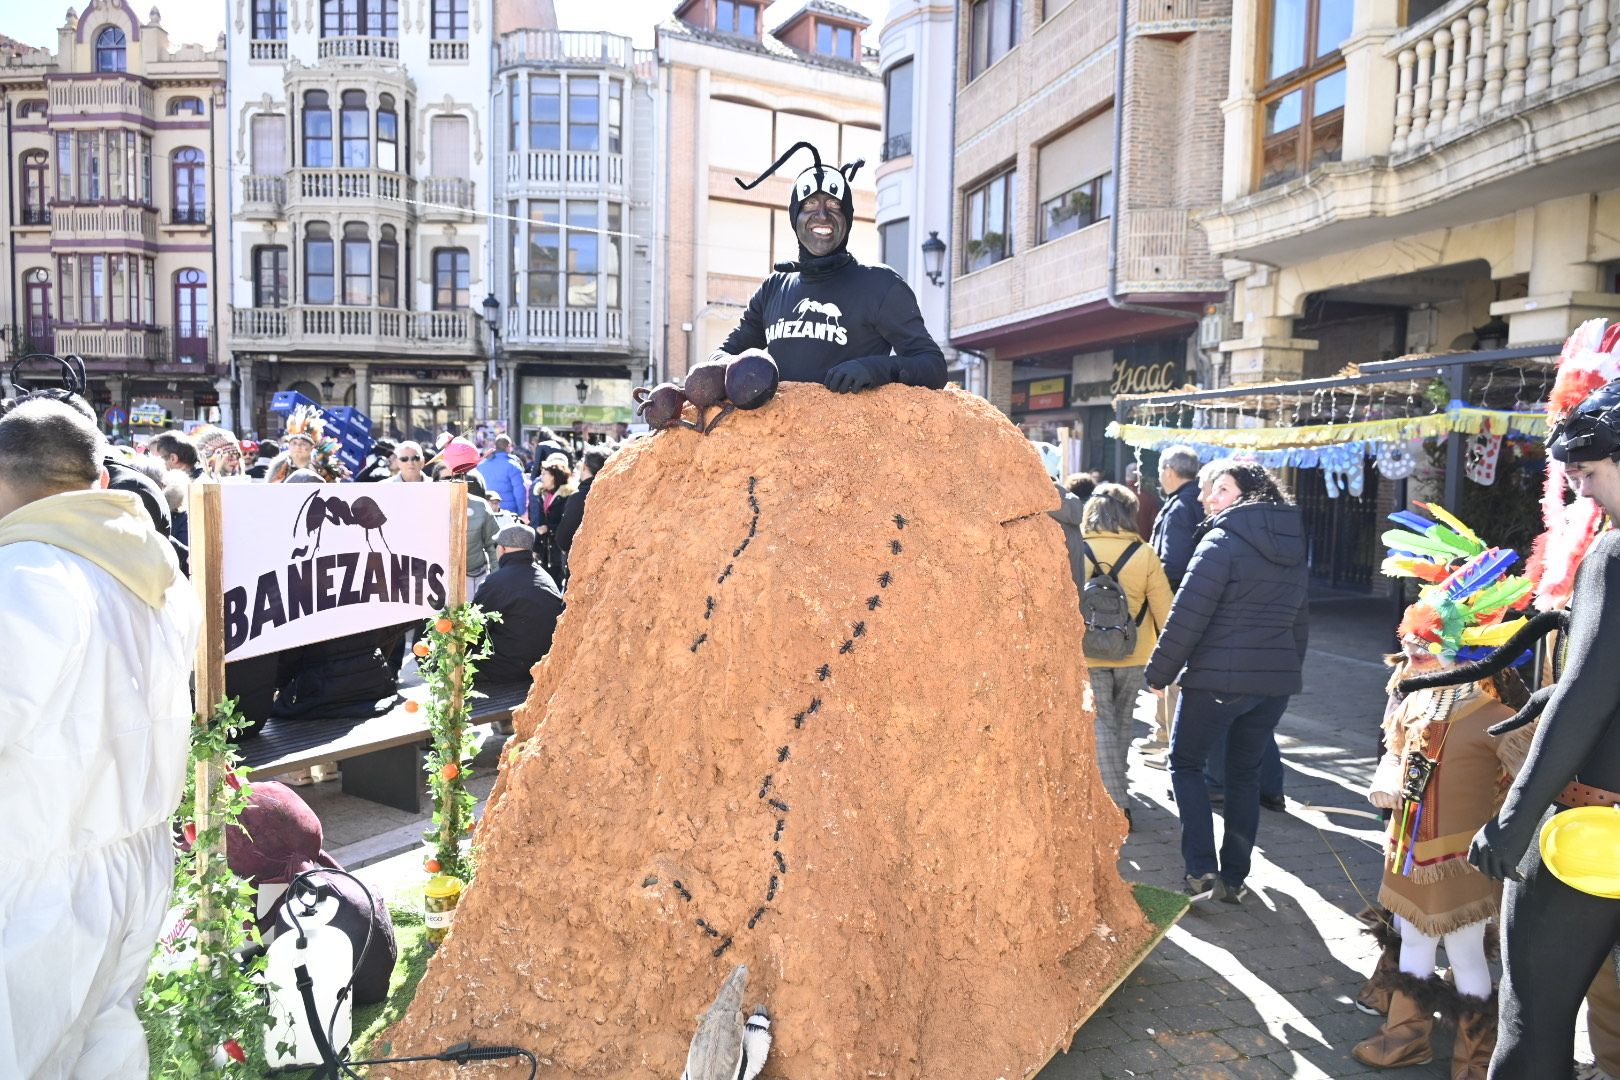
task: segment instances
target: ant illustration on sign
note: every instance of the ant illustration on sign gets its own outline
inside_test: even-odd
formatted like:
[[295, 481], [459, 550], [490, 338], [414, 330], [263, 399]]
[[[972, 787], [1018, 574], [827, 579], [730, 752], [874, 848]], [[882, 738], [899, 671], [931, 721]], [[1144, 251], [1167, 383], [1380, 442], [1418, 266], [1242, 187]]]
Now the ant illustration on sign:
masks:
[[822, 303], [812, 299], [807, 298], [801, 300], [795, 307], [795, 314], [802, 318], [806, 312], [814, 312], [822, 315], [832, 323], [841, 324], [842, 311], [835, 302]]
[[[318, 490], [310, 495], [301, 506], [293, 527], [293, 535], [297, 536], [301, 524], [307, 538], [313, 534], [315, 551], [319, 549], [324, 524], [357, 526], [363, 528], [369, 549], [371, 545], [369, 533], [376, 530], [390, 554], [391, 550], [381, 529], [388, 519], [375, 500], [368, 496], [362, 496], [349, 503], [337, 496], [322, 496]], [[296, 559], [304, 557], [310, 550], [307, 544], [294, 550], [291, 556]]]

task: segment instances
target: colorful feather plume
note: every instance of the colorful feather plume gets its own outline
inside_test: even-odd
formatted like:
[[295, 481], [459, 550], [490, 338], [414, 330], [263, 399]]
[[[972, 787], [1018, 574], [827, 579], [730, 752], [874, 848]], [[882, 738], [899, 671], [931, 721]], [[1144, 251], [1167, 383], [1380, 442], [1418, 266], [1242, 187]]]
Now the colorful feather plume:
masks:
[[1469, 642], [1470, 633], [1489, 627], [1494, 633], [1510, 609], [1525, 603], [1532, 587], [1525, 578], [1505, 576], [1520, 556], [1510, 549], [1488, 547], [1470, 527], [1439, 505], [1415, 503], [1434, 516], [1435, 521], [1405, 510], [1389, 517], [1406, 528], [1386, 531], [1382, 537], [1390, 549], [1381, 569], [1387, 576], [1412, 578], [1425, 582], [1416, 601], [1406, 609], [1399, 630], [1402, 638], [1416, 638], [1433, 643], [1444, 657], [1451, 659]]

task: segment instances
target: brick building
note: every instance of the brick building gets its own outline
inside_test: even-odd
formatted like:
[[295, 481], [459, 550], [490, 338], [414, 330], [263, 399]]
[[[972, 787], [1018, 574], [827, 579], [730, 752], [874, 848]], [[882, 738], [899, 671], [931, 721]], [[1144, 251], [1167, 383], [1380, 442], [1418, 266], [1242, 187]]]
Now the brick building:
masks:
[[[1219, 104], [1228, 77], [1229, 0], [1180, 0], [1130, 4], [1121, 98], [1115, 98], [1119, 5], [1111, 0], [1049, 0], [1043, 5], [977, 0], [962, 6], [956, 42], [955, 213], [949, 248], [952, 343], [988, 358], [988, 396], [1035, 438], [1054, 439], [1060, 425], [1076, 436], [1078, 449], [1068, 467], [1112, 467], [1113, 456], [1103, 436], [1116, 390], [1173, 388], [1192, 378], [1198, 355], [1197, 318], [1226, 292], [1219, 265], [1191, 214], [1218, 201], [1223, 126]], [[1123, 149], [1115, 153], [1116, 109]]]
[[854, 11], [823, 0], [812, 0], [773, 31], [763, 29], [763, 12], [772, 0], [688, 0], [657, 31], [659, 62], [667, 67], [663, 153], [668, 160], [661, 235], [667, 236], [662, 321], [653, 332], [664, 335], [665, 375], [681, 375], [695, 359], [705, 359], [730, 331], [757, 287], [775, 262], [797, 258], [797, 244], [785, 212], [793, 176], [811, 163], [807, 154], [750, 192], [739, 189], [732, 178], [752, 179], [796, 141], [813, 141], [829, 166], [864, 158], [868, 163], [851, 184], [856, 202], [848, 249], [864, 262], [878, 262], [878, 236], [874, 224], [874, 167], [879, 160], [882, 90], [873, 55], [862, 40], [868, 21]]
[[0, 285], [5, 356], [34, 351], [81, 355], [91, 376], [90, 396], [112, 434], [127, 435], [130, 406], [156, 406], [177, 421], [214, 419], [231, 408], [229, 363], [219, 350], [218, 282], [228, 272], [216, 233], [220, 188], [225, 181], [224, 50], [192, 45], [172, 46], [155, 8], [144, 23], [123, 0], [95, 0], [81, 15], [67, 14], [55, 51], [14, 46], [0, 51], [0, 102], [6, 113], [3, 188], [9, 242], [0, 248], [5, 270]]

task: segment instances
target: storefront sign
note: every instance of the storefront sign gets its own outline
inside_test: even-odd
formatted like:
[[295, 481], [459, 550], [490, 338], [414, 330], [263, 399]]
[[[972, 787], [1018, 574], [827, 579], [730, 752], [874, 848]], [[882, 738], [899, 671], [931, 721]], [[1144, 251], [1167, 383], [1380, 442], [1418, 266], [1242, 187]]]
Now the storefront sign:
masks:
[[168, 421], [168, 412], [161, 404], [153, 403], [143, 403], [137, 405], [131, 410], [130, 419], [131, 426], [164, 426]]
[[1163, 392], [1178, 389], [1184, 380], [1185, 364], [1181, 361], [1168, 361], [1141, 363], [1120, 359], [1115, 361], [1112, 388], [1113, 395]]
[[1066, 408], [1069, 400], [1069, 376], [1058, 376], [1048, 378], [1022, 381], [1014, 384], [1012, 406], [1015, 411], [1046, 411]]
[[576, 423], [601, 424], [629, 424], [633, 418], [631, 410], [628, 406], [543, 404], [539, 405], [523, 405], [522, 410], [522, 423], [526, 426], [567, 426]]
[[429, 617], [447, 605], [451, 575], [463, 572], [451, 555], [447, 523], [458, 484], [221, 485], [222, 588], [225, 617], [225, 658], [232, 661]]

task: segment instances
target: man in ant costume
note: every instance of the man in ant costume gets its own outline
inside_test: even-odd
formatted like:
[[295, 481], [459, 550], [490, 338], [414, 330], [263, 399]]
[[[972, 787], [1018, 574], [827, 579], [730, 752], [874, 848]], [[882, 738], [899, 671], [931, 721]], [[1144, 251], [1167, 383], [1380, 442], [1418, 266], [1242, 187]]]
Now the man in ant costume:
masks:
[[824, 166], [814, 145], [800, 141], [751, 183], [736, 182], [747, 191], [761, 183], [801, 149], [808, 149], [816, 163], [796, 177], [788, 205], [789, 220], [798, 239], [799, 261], [778, 264], [754, 295], [742, 319], [712, 358], [723, 360], [754, 347], [768, 351], [785, 381], [819, 382], [836, 392], [855, 392], [894, 382], [940, 390], [945, 385], [945, 365], [941, 350], [928, 333], [910, 286], [890, 267], [861, 265], [846, 249], [853, 212], [852, 179], [864, 162], [860, 160], [837, 169]]
[[[1582, 997], [1620, 939], [1620, 902], [1576, 890], [1555, 877], [1543, 862], [1537, 840], [1546, 811], [1593, 805], [1620, 805], [1620, 668], [1609, 655], [1620, 636], [1620, 532], [1608, 531], [1595, 541], [1579, 567], [1568, 612], [1562, 679], [1537, 693], [1518, 715], [1490, 730], [1496, 735], [1543, 716], [1527, 758], [1500, 811], [1477, 832], [1468, 859], [1489, 877], [1506, 880], [1502, 925], [1504, 974], [1500, 986], [1500, 1033], [1488, 1076], [1495, 1080], [1571, 1076], [1574, 1026]], [[1612, 521], [1620, 520], [1620, 379], [1596, 389], [1552, 429], [1548, 442], [1551, 456], [1565, 464], [1578, 495], [1595, 499]], [[1524, 631], [1478, 664], [1459, 666], [1445, 682], [1472, 679], [1511, 663], [1531, 641], [1565, 622], [1562, 613], [1550, 612], [1534, 618]], [[1403, 683], [1401, 691], [1438, 683], [1428, 677]]]

